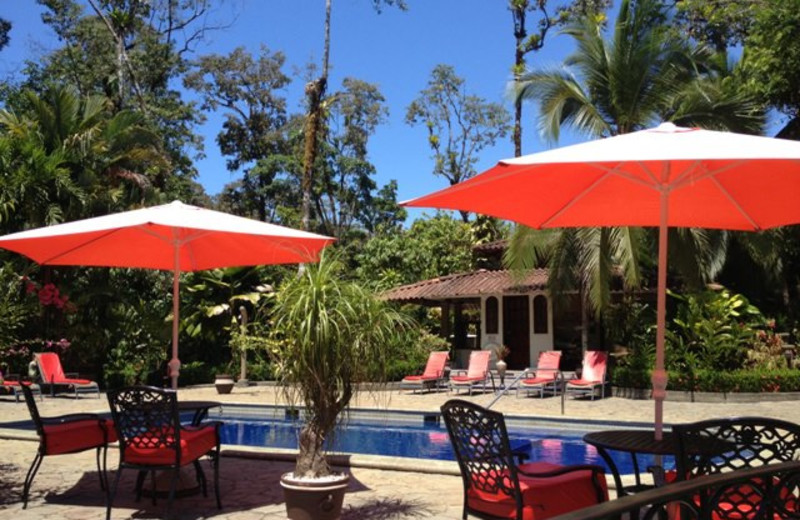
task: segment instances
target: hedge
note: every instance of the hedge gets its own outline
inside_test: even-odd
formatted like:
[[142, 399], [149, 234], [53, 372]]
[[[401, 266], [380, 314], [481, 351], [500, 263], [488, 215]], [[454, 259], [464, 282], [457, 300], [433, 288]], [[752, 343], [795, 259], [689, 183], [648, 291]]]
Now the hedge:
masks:
[[[668, 390], [716, 392], [795, 392], [800, 391], [800, 370], [792, 369], [764, 370], [750, 369], [726, 372], [707, 370], [700, 370], [691, 375], [684, 372], [669, 371]], [[615, 386], [633, 388], [651, 388], [650, 378], [651, 371], [632, 370], [625, 367], [618, 367], [613, 371], [612, 382]]]

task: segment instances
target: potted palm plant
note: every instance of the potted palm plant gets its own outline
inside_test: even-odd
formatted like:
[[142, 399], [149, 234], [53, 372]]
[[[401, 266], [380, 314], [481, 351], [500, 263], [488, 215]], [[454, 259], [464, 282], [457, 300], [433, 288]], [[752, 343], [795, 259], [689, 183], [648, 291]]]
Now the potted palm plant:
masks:
[[305, 519], [326, 520], [339, 518], [344, 493], [349, 481], [348, 474], [334, 472], [325, 457], [326, 444], [360, 383], [385, 381], [386, 366], [385, 349], [392, 336], [408, 324], [402, 316], [362, 287], [345, 279], [342, 263], [326, 252], [318, 265], [308, 265], [299, 276], [288, 281], [277, 294], [273, 317], [275, 340], [270, 348], [277, 375], [290, 403], [302, 405], [304, 424], [299, 433], [299, 450], [294, 471], [283, 475], [281, 481], [285, 493], [288, 518], [295, 520]]

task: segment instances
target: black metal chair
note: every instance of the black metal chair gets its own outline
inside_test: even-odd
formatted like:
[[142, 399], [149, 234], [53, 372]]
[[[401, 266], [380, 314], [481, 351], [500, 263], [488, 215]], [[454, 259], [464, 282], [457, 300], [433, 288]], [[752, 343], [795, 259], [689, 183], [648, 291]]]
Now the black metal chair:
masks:
[[463, 400], [450, 400], [440, 407], [460, 469], [464, 487], [463, 520], [472, 515], [485, 519], [504, 518], [522, 520], [536, 520], [566, 513], [606, 501], [608, 497], [603, 468], [595, 465], [564, 466], [543, 462], [516, 464], [510, 445], [503, 415]]
[[[699, 477], [800, 460], [800, 425], [782, 420], [759, 417], [739, 417], [707, 420], [688, 424], [673, 425], [676, 445], [676, 480], [690, 480]], [[721, 491], [725, 495], [712, 497], [705, 493], [698, 494], [696, 500], [701, 509], [716, 508], [712, 513], [720, 518], [735, 518], [739, 519], [785, 517], [774, 512], [776, 500], [765, 501], [765, 496], [774, 493], [781, 498], [786, 509], [800, 513], [796, 486], [777, 489], [772, 481], [753, 480]], [[763, 511], [765, 507], [772, 511]]]
[[220, 449], [219, 422], [202, 423], [196, 427], [180, 425], [177, 396], [174, 391], [144, 386], [135, 386], [109, 392], [108, 397], [112, 415], [120, 442], [120, 463], [108, 501], [107, 514], [109, 519], [123, 467], [139, 470], [136, 487], [137, 499], [140, 499], [144, 477], [150, 471], [153, 484], [152, 497], [155, 504], [155, 470], [170, 471], [172, 475], [168, 497], [167, 514], [169, 517], [176, 491], [180, 468], [191, 463], [195, 469], [198, 482], [202, 488], [203, 495], [207, 496], [206, 479], [198, 459], [208, 454], [213, 461], [214, 473], [214, 484], [217, 507], [221, 509], [219, 485], [219, 455]]
[[27, 507], [31, 486], [45, 456], [49, 456], [82, 452], [91, 449], [96, 449], [97, 467], [102, 491], [107, 491], [106, 463], [107, 443], [116, 441], [116, 434], [110, 420], [105, 419], [96, 414], [80, 413], [51, 417], [41, 417], [30, 385], [24, 384], [19, 387], [23, 395], [35, 426], [40, 441], [37, 453], [26, 475], [23, 487], [23, 510]]

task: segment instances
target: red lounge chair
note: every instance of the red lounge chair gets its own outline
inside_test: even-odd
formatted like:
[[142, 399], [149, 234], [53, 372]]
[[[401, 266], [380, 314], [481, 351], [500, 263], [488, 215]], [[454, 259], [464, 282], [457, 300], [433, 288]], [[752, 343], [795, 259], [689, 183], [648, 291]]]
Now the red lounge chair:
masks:
[[484, 391], [486, 390], [486, 384], [490, 377], [489, 364], [491, 355], [491, 351], [487, 350], [477, 350], [472, 352], [470, 356], [468, 369], [465, 371], [457, 371], [462, 374], [466, 372], [464, 375], [456, 374], [450, 376], [449, 384], [451, 389], [458, 390], [459, 387], [468, 387], [470, 396], [474, 386], [482, 386]]
[[[39, 436], [40, 444], [35, 458], [26, 476], [23, 488], [23, 509], [27, 507], [31, 485], [44, 457], [49, 456], [82, 452], [94, 448], [97, 452], [97, 468], [100, 479], [101, 489], [107, 490], [106, 461], [107, 443], [117, 441], [112, 422], [96, 414], [80, 413], [46, 418], [40, 416], [30, 385], [20, 385], [22, 392]], [[100, 458], [102, 450], [103, 462], [101, 467]]]
[[99, 387], [96, 382], [86, 379], [80, 379], [77, 374], [73, 373], [69, 374], [64, 373], [58, 354], [51, 352], [34, 354], [42, 381], [42, 383], [50, 385], [51, 396], [54, 395], [54, 390], [55, 386], [66, 386], [75, 392], [75, 397], [78, 397], [79, 392], [95, 392], [99, 399]]
[[[219, 455], [220, 449], [219, 422], [201, 423], [196, 426], [181, 426], [176, 391], [144, 386], [135, 386], [108, 392], [108, 399], [120, 444], [120, 462], [108, 501], [106, 520], [110, 519], [112, 505], [123, 469], [130, 468], [140, 471], [136, 484], [137, 500], [141, 497], [142, 484], [147, 471], [153, 473], [157, 470], [170, 471], [172, 476], [166, 516], [169, 517], [175, 495], [180, 467], [193, 463], [204, 496], [208, 496], [206, 481], [199, 459], [207, 454], [213, 459], [215, 492], [217, 507], [221, 509], [219, 486]], [[152, 495], [155, 501], [156, 493], [154, 488]], [[155, 476], [152, 480], [155, 485]]]
[[42, 395], [39, 385], [26, 381], [22, 381], [17, 374], [10, 374], [4, 375], [0, 370], [0, 394], [5, 395], [14, 395], [16, 402], [19, 402], [21, 391], [21, 385], [29, 386], [33, 394], [38, 394], [41, 401]]
[[430, 353], [425, 369], [422, 375], [412, 375], [404, 377], [401, 383], [402, 387], [411, 387], [413, 393], [418, 389], [430, 389], [438, 387], [443, 381], [446, 363], [449, 357], [449, 353], [444, 351]]
[[503, 415], [463, 400], [450, 400], [442, 406], [441, 410], [460, 469], [464, 488], [463, 520], [471, 515], [489, 519], [542, 520], [608, 501], [608, 494], [603, 468], [595, 465], [564, 466], [543, 462], [516, 464], [510, 445]]
[[581, 378], [567, 381], [566, 388], [566, 393], [576, 395], [590, 395], [593, 401], [595, 394], [595, 389], [599, 387], [601, 390], [601, 398], [604, 398], [605, 388], [605, 382], [607, 363], [607, 353], [598, 351], [587, 351], [584, 355], [582, 366], [582, 371]]
[[517, 396], [519, 397], [520, 389], [525, 390], [528, 395], [533, 391], [538, 391], [541, 398], [544, 397], [545, 391], [550, 391], [554, 396], [559, 394], [561, 382], [561, 376], [560, 367], [561, 351], [545, 351], [540, 353], [535, 371], [534, 372], [534, 377], [523, 379], [519, 384], [517, 388]]

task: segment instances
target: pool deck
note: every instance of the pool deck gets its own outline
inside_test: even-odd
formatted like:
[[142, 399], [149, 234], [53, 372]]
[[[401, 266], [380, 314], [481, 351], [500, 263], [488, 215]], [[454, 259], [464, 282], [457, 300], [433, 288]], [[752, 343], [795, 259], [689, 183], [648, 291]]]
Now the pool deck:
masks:
[[[20, 500], [21, 485], [36, 450], [35, 431], [4, 429], [0, 426], [0, 518], [68, 520], [105, 518], [104, 498], [98, 484], [93, 452], [46, 458], [34, 482], [28, 509], [23, 511]], [[460, 476], [356, 467], [348, 470], [351, 474], [351, 487], [345, 499], [344, 520], [422, 518], [437, 520], [461, 518], [462, 486]], [[176, 499], [174, 518], [187, 519], [213, 518], [237, 520], [285, 519], [282, 491], [278, 483], [280, 475], [293, 469], [289, 462], [232, 456], [235, 448], [223, 446], [220, 475], [223, 510], [217, 510], [212, 497], [199, 496]], [[750, 403], [704, 403], [666, 402], [664, 415], [667, 422], [674, 423], [694, 421], [706, 418], [750, 415], [780, 418], [800, 423], [800, 408], [797, 401], [763, 401]], [[653, 421], [653, 401], [607, 398], [594, 401], [567, 399], [564, 418], [642, 422]], [[421, 394], [387, 391], [358, 394], [353, 404], [356, 408], [385, 409], [435, 412], [449, 397], [445, 392]], [[272, 386], [237, 387], [230, 395], [217, 395], [213, 386], [179, 390], [179, 400], [215, 400], [223, 403], [282, 404], [280, 393]], [[111, 518], [161, 518], [166, 501], [162, 498], [155, 507], [148, 498], [135, 503], [132, 491], [135, 472], [126, 470], [123, 475]], [[517, 398], [512, 394], [503, 397], [493, 408], [507, 414], [528, 417], [562, 417], [559, 398]], [[109, 410], [102, 394], [100, 400], [90, 396], [45, 398], [39, 405], [42, 416]], [[0, 398], [0, 422], [28, 420], [29, 415], [24, 403], [15, 403], [12, 398]], [[461, 397], [486, 406], [494, 397], [492, 393]], [[116, 468], [117, 450], [110, 449], [108, 466]]]

